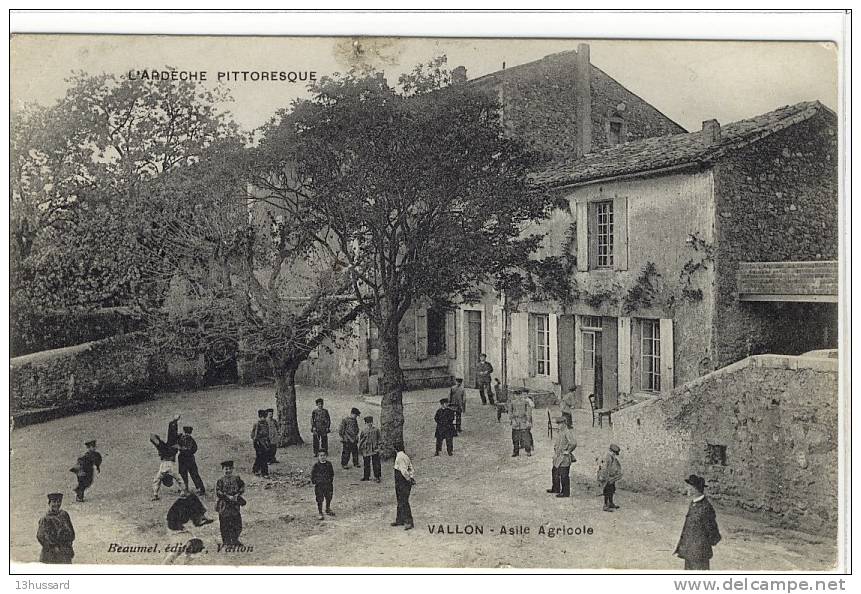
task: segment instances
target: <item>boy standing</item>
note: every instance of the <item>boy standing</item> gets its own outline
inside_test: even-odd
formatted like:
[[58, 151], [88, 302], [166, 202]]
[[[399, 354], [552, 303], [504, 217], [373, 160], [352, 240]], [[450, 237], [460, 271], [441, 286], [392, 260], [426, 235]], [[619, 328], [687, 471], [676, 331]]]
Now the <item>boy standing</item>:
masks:
[[603, 511], [611, 512], [620, 507], [613, 502], [613, 498], [616, 490], [615, 483], [622, 478], [622, 472], [620, 463], [617, 457], [620, 453], [619, 445], [611, 444], [607, 453], [601, 462], [598, 469], [597, 477], [599, 484], [602, 488], [604, 499]]
[[363, 458], [363, 476], [362, 481], [370, 481], [371, 467], [373, 465], [374, 478], [378, 484], [381, 480], [381, 475], [380, 452], [379, 446], [381, 439], [381, 434], [379, 429], [373, 425], [373, 416], [364, 416], [365, 425], [359, 436], [358, 445], [359, 451]]
[[233, 474], [234, 466], [234, 461], [225, 461], [221, 463], [224, 476], [217, 481], [216, 490], [217, 501], [216, 510], [219, 515], [220, 530], [223, 544], [227, 546], [241, 546], [239, 539], [242, 528], [241, 507], [247, 503], [243, 497], [245, 484], [239, 476]]
[[72, 544], [75, 539], [75, 532], [69, 516], [65, 510], [61, 510], [63, 493], [52, 493], [47, 495], [50, 510], [39, 521], [36, 538], [42, 547], [39, 561], [43, 563], [60, 564], [70, 564], [74, 556]]
[[515, 389], [509, 403], [509, 414], [512, 431], [513, 452], [511, 457], [518, 457], [521, 446], [526, 450], [527, 456], [531, 456], [532, 448], [533, 444], [531, 431], [533, 418], [532, 413], [533, 405], [530, 399], [524, 396], [522, 389]]
[[205, 493], [205, 487], [199, 472], [196, 462], [195, 455], [198, 449], [196, 442], [192, 436], [193, 427], [189, 426], [183, 426], [183, 433], [179, 435], [177, 443], [178, 451], [178, 471], [187, 487], [189, 483], [189, 474], [197, 490], [197, 495], [203, 496]]
[[274, 416], [274, 408], [266, 409], [267, 417], [266, 419], [269, 427], [270, 448], [269, 452], [268, 463], [272, 464], [280, 461], [276, 460], [279, 436], [279, 425]]
[[253, 474], [264, 477], [268, 477], [268, 462], [270, 451], [269, 426], [266, 418], [267, 414], [265, 409], [258, 409], [258, 420], [252, 428], [251, 437], [255, 451], [255, 461], [252, 470]]
[[358, 457], [358, 448], [359, 428], [357, 419], [361, 413], [356, 407], [351, 409], [350, 415], [344, 418], [341, 422], [338, 433], [342, 443], [341, 465], [343, 469], [348, 469], [348, 464], [351, 457], [355, 468], [359, 468]]
[[92, 485], [94, 478], [94, 470], [100, 473], [100, 466], [102, 462], [102, 456], [96, 450], [96, 440], [92, 440], [85, 443], [87, 450], [82, 456], [78, 458], [75, 466], [69, 470], [76, 474], [78, 483], [74, 490], [76, 494], [76, 501], [83, 502], [85, 490]]
[[496, 410], [498, 423], [501, 422], [501, 418], [502, 414], [507, 412], [507, 396], [505, 395], [499, 378], [495, 378], [493, 387], [496, 398]]
[[327, 459], [327, 453], [322, 449], [318, 454], [318, 461], [313, 465], [311, 473], [311, 482], [315, 488], [315, 496], [320, 520], [324, 520], [323, 509], [323, 505], [324, 499], [326, 504], [325, 513], [332, 516], [335, 515], [330, 506], [333, 495], [333, 490], [334, 470], [332, 464]]
[[461, 421], [462, 415], [465, 411], [465, 392], [463, 386], [463, 378], [456, 378], [456, 384], [450, 388], [449, 404], [451, 403], [455, 413], [455, 426], [457, 434], [461, 432]]
[[328, 434], [330, 430], [331, 421], [328, 411], [323, 407], [324, 401], [321, 397], [315, 400], [316, 407], [312, 413], [311, 422], [311, 428], [313, 439], [313, 453], [316, 458], [321, 450], [328, 452]]
[[705, 479], [697, 475], [691, 474], [685, 481], [687, 485], [687, 493], [691, 500], [679, 542], [673, 554], [685, 559], [684, 570], [710, 570], [710, 560], [713, 555], [712, 547], [720, 543], [721, 537], [716, 520], [715, 510], [704, 494]]
[[435, 456], [439, 456], [442, 446], [444, 440], [449, 457], [453, 455], [453, 438], [456, 433], [455, 422], [455, 410], [449, 406], [448, 399], [439, 400], [440, 408], [436, 411], [434, 419], [436, 424], [435, 438], [436, 438]]

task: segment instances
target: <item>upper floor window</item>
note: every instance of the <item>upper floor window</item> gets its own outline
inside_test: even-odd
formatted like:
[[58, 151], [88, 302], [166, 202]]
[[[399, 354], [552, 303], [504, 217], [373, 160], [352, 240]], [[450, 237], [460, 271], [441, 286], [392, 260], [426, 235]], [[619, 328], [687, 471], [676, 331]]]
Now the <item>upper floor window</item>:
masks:
[[620, 144], [624, 142], [623, 137], [623, 126], [621, 121], [609, 121], [607, 144], [611, 146]]
[[614, 214], [612, 201], [594, 203], [594, 215], [596, 232], [594, 235], [594, 242], [595, 264], [597, 268], [609, 268], [613, 267], [614, 248]]

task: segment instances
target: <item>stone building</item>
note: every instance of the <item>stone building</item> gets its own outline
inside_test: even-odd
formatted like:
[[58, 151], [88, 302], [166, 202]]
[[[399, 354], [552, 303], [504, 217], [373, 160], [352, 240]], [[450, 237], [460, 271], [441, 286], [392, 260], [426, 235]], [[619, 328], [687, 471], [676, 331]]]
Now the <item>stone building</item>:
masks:
[[[582, 395], [594, 394], [598, 405], [609, 409], [635, 396], [670, 392], [677, 386], [751, 355], [763, 353], [798, 354], [811, 350], [837, 347], [838, 202], [837, 193], [837, 123], [835, 114], [816, 101], [784, 107], [751, 119], [722, 126], [710, 119], [700, 131], [620, 144], [550, 168], [536, 175], [534, 182], [559, 195], [559, 209], [535, 229], [547, 234], [541, 254], [563, 257], [570, 267], [571, 303], [523, 303], [511, 307], [508, 345], [508, 381], [558, 393], [576, 385]], [[493, 299], [483, 306], [494, 340], [502, 340], [496, 329], [499, 304]]]
[[[684, 129], [592, 64], [588, 45], [580, 44], [577, 50], [550, 55], [536, 61], [507, 68], [469, 81], [463, 67], [452, 70], [456, 83], [473, 85], [497, 95], [501, 104], [503, 122], [508, 133], [524, 140], [555, 163], [562, 163], [596, 150], [627, 142], [682, 133]], [[500, 361], [498, 322], [490, 319], [495, 306], [465, 306], [455, 311], [443, 311], [419, 305], [407, 312], [401, 324], [400, 341], [400, 359], [407, 387], [427, 387], [451, 384], [453, 376], [464, 376], [468, 386], [473, 385], [479, 353], [486, 351], [491, 361]], [[377, 372], [377, 330], [364, 320], [330, 352], [324, 349], [316, 353], [298, 369], [297, 382], [375, 392]]]

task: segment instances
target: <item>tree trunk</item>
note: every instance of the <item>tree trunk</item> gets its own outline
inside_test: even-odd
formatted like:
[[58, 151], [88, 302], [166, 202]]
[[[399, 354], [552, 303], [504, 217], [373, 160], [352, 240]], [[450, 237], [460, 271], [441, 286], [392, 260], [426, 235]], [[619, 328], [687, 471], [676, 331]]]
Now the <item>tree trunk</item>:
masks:
[[292, 445], [301, 445], [305, 442], [300, 435], [297, 414], [296, 391], [295, 386], [295, 376], [298, 367], [297, 363], [288, 362], [280, 365], [273, 365], [276, 390], [275, 396], [279, 426], [278, 447], [286, 447]]
[[381, 400], [381, 432], [382, 436], [381, 451], [382, 458], [393, 458], [398, 449], [404, 447], [403, 430], [404, 421], [402, 392], [403, 388], [403, 373], [400, 367], [399, 352], [398, 325], [394, 324], [394, 328], [380, 333], [380, 352], [381, 376], [379, 380], [379, 389], [382, 395]]

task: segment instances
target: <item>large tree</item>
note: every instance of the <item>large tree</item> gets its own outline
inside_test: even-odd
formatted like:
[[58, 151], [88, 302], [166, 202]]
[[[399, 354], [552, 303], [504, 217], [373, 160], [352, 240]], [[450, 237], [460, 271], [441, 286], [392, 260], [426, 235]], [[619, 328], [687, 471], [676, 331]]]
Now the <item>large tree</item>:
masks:
[[68, 309], [124, 304], [133, 298], [139, 275], [135, 240], [151, 198], [141, 188], [154, 179], [195, 163], [209, 144], [239, 134], [220, 108], [228, 96], [208, 91], [193, 83], [178, 81], [134, 81], [105, 74], [95, 76], [78, 73], [69, 78], [70, 87], [65, 96], [50, 107], [28, 106], [13, 113], [10, 137], [11, 153], [11, 238], [13, 296], [21, 307]]
[[528, 222], [547, 215], [550, 197], [530, 192], [526, 177], [538, 158], [519, 141], [504, 133], [497, 96], [470, 84], [453, 84], [441, 58], [402, 77], [398, 87], [391, 86], [381, 72], [357, 72], [325, 78], [312, 87], [312, 96], [279, 113], [265, 128], [254, 158], [258, 173], [253, 182], [261, 191], [259, 198], [301, 224], [318, 247], [350, 266], [351, 292], [380, 333], [383, 451], [390, 457], [403, 443], [403, 373], [400, 366], [398, 335], [402, 317], [417, 300], [446, 303], [456, 300], [475, 300], [481, 287], [496, 284], [513, 270], [528, 268], [528, 256], [540, 239], [523, 231]]
[[249, 212], [246, 176], [247, 150], [233, 143], [225, 142], [211, 145], [197, 163], [160, 178], [147, 185], [148, 193], [163, 207], [150, 214], [147, 230], [138, 240], [148, 260], [143, 274], [153, 286], [139, 293], [152, 299], [140, 303], [146, 316], [150, 349], [190, 356], [206, 353], [215, 362], [236, 357], [251, 364], [263, 358], [270, 363], [275, 380], [275, 398], [280, 424], [279, 447], [303, 444], [297, 419], [295, 378], [298, 367], [314, 349], [327, 348], [348, 337], [343, 330], [361, 312], [361, 306], [349, 292], [351, 277], [345, 263], [327, 251], [318, 250], [301, 225], [261, 209]]

